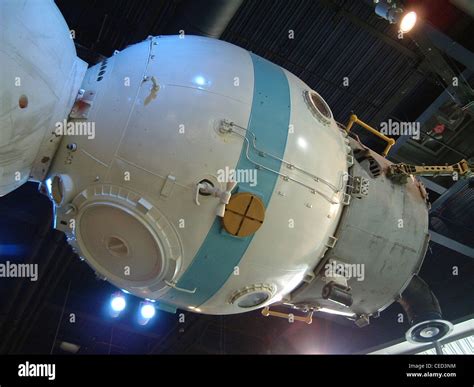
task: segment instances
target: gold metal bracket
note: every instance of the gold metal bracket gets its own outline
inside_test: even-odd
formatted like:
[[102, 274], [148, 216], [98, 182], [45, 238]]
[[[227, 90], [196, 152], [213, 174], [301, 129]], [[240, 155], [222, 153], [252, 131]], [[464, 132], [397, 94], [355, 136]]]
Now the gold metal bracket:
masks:
[[310, 324], [312, 323], [312, 319], [313, 311], [309, 311], [306, 316], [301, 316], [295, 315], [292, 313], [286, 313], [269, 310], [271, 309], [269, 307], [265, 307], [262, 311], [262, 315], [266, 317], [270, 316], [282, 318], [286, 319], [289, 321], [299, 321], [307, 323], [305, 324]]

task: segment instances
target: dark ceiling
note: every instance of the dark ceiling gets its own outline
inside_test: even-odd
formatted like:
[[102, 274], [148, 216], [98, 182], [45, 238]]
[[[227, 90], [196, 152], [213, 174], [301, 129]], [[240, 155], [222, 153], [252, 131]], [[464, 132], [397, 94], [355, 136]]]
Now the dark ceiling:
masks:
[[[31, 183], [0, 199], [0, 257], [6, 259], [40, 263], [40, 281], [30, 282], [11, 279], [0, 281], [0, 353], [63, 353], [58, 344], [68, 342], [80, 345], [80, 353], [354, 353], [402, 337], [409, 324], [397, 322], [402, 309], [395, 303], [368, 327], [359, 328], [342, 318], [317, 314], [311, 326], [261, 316], [260, 312], [231, 316], [203, 316], [185, 312], [185, 323], [179, 323], [179, 316], [160, 312], [151, 325], [144, 327], [137, 325], [133, 311], [114, 321], [103, 310], [114, 288], [106, 282], [96, 279], [92, 270], [73, 253], [61, 233], [52, 229], [52, 209], [48, 199], [39, 193], [35, 184]], [[325, 97], [338, 121], [345, 122], [352, 111], [375, 126], [391, 117], [414, 121], [444, 90], [443, 80], [424, 58], [416, 38], [397, 39], [395, 27], [376, 17], [368, 2], [345, 0], [245, 0], [221, 38], [259, 54], [296, 74]], [[77, 1], [57, 0], [57, 4], [71, 29], [75, 30], [78, 54], [91, 64], [150, 35], [157, 35], [174, 28], [173, 22], [178, 4], [174, 1], [158, 0]], [[421, 272], [439, 299], [446, 318], [453, 321], [461, 319], [474, 312], [474, 260], [439, 245], [432, 243]], [[474, 246], [474, 189], [468, 185], [461, 193], [445, 202], [437, 215], [443, 219], [443, 230], [467, 245]], [[438, 0], [436, 10], [431, 6], [434, 1], [411, 1], [424, 11], [425, 18], [470, 50], [474, 50], [474, 42], [469, 37], [474, 24], [472, 19], [446, 1]], [[441, 155], [431, 155], [421, 146], [406, 156], [409, 161], [443, 162], [460, 156], [447, 148]], [[474, 145], [472, 115], [466, 114], [464, 132], [453, 146], [462, 146], [462, 153], [472, 157]], [[451, 70], [464, 71], [463, 65], [450, 59]], [[376, 148], [381, 144], [367, 137], [368, 144]], [[343, 87], [342, 79], [349, 76], [350, 87]], [[288, 39], [288, 30], [294, 30], [295, 39]], [[459, 268], [459, 276], [452, 275], [454, 265]], [[138, 305], [139, 299], [130, 297], [130, 304]]]

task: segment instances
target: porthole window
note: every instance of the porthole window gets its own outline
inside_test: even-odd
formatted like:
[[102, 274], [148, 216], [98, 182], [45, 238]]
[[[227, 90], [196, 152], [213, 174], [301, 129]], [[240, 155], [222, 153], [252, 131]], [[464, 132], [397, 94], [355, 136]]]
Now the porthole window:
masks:
[[244, 309], [247, 308], [253, 308], [262, 305], [270, 299], [274, 295], [275, 291], [275, 287], [269, 284], [257, 284], [248, 286], [233, 293], [229, 300], [231, 304], [235, 304], [239, 307]]
[[327, 123], [333, 118], [332, 113], [328, 105], [320, 95], [314, 91], [305, 91], [305, 99], [311, 111], [316, 118], [323, 121]]
[[268, 300], [269, 296], [270, 295], [266, 292], [254, 292], [256, 293], [251, 293], [246, 295], [242, 297], [238, 301], [238, 306], [242, 308], [249, 308], [257, 306], [262, 304]]

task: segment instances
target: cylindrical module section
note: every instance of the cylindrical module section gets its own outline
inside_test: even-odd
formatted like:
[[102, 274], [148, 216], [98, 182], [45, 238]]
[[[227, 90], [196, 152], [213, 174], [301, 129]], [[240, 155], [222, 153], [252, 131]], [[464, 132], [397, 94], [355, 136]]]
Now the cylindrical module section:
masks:
[[53, 158], [60, 138], [54, 135], [55, 124], [66, 119], [72, 106], [87, 68], [87, 64], [76, 57], [74, 43], [64, 19], [53, 1], [24, 0], [26, 1], [0, 1], [0, 23], [2, 30], [0, 37], [0, 61], [1, 65], [0, 94], [0, 196], [9, 193], [31, 178], [39, 181], [43, 179]]

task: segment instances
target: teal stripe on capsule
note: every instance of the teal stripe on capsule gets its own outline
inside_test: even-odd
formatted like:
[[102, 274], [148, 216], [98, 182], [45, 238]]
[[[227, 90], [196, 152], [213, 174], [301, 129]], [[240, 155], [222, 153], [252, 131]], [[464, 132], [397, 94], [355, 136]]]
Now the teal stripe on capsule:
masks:
[[[194, 294], [187, 293], [173, 289], [167, 294], [166, 301], [175, 302], [197, 307], [205, 302], [218, 292], [238, 265], [244, 255], [254, 236], [242, 238], [231, 236], [223, 230], [221, 218], [216, 218], [203, 243], [190, 265], [175, 285], [180, 288], [189, 290], [196, 289]], [[288, 80], [282, 68], [250, 52], [254, 69], [254, 92], [248, 129], [255, 134], [257, 147], [282, 159], [286, 147], [291, 108], [290, 95]], [[266, 208], [270, 201], [278, 178], [277, 174], [262, 169], [257, 171], [257, 185], [250, 186], [251, 182], [238, 183], [238, 192], [253, 192], [260, 196]], [[258, 154], [249, 147], [249, 154], [250, 158], [276, 171], [280, 170], [281, 162], [277, 160], [263, 157]], [[236, 169], [256, 169], [255, 165], [248, 160], [246, 156], [247, 142], [244, 141], [242, 151]], [[247, 133], [248, 140], [252, 143], [252, 137]]]

